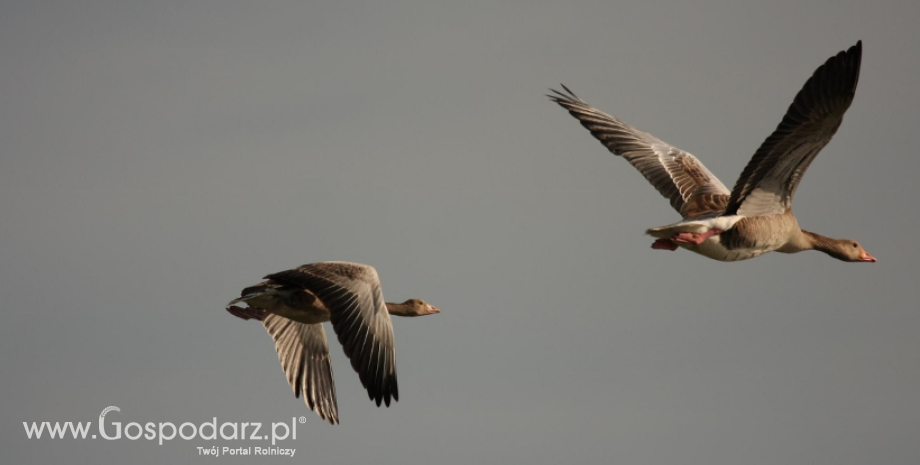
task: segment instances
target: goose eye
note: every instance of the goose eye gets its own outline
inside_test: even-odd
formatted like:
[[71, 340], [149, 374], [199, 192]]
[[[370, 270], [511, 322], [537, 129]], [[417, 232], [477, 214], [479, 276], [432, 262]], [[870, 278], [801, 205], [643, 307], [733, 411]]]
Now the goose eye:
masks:
[[856, 243], [854, 243], [852, 244], [854, 248], [857, 248], [858, 246], [858, 244]]

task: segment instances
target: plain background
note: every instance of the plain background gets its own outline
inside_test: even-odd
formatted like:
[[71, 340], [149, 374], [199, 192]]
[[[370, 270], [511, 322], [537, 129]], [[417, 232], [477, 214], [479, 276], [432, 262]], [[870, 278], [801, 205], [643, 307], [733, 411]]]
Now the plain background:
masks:
[[[917, 301], [918, 157], [920, 5], [917, 1], [828, 1], [454, 2], [45, 1], [0, 3], [0, 286], [3, 310], [0, 328], [0, 450], [6, 463], [252, 463], [256, 458], [200, 457], [196, 448], [215, 441], [27, 440], [22, 421], [96, 421], [103, 407], [120, 406], [107, 420], [127, 422], [275, 422], [306, 415], [298, 430], [295, 458], [270, 457], [266, 463], [356, 463], [875, 464], [916, 464], [920, 459], [920, 311]], [[673, 222], [679, 217], [628, 163], [612, 155], [543, 94], [562, 81], [591, 104], [696, 155], [729, 186], [817, 66], [862, 38], [863, 66], [856, 97], [837, 135], [812, 165], [798, 191], [794, 207], [804, 228], [835, 237], [856, 238], [880, 262], [848, 265], [814, 251], [725, 264], [689, 253], [653, 251], [644, 228]], [[377, 267], [388, 300], [425, 299], [444, 310], [435, 317], [395, 320], [401, 401], [388, 409], [373, 406], [335, 341], [331, 345], [342, 425], [325, 424], [291, 393], [264, 328], [229, 316], [223, 305], [265, 274], [321, 260], [359, 261]], [[234, 447], [265, 446], [252, 441], [216, 441]]]

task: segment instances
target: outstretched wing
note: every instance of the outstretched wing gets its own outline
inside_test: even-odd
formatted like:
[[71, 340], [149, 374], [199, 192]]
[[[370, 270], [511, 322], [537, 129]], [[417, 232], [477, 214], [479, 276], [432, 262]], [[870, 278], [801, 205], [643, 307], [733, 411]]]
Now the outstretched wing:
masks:
[[322, 324], [303, 324], [278, 315], [268, 314], [262, 323], [274, 340], [278, 356], [289, 383], [292, 387], [296, 397], [303, 395], [305, 403], [323, 419], [335, 424], [339, 423], [334, 382], [327, 342]]
[[803, 175], [820, 150], [829, 142], [842, 122], [843, 116], [853, 100], [859, 77], [862, 47], [860, 42], [830, 58], [816, 70], [796, 96], [776, 130], [763, 142], [741, 174], [732, 192], [725, 211], [726, 215], [738, 214], [746, 216], [752, 216], [784, 213], [791, 205], [794, 194]]
[[268, 275], [264, 278], [283, 284], [304, 287], [319, 297], [331, 314], [331, 321], [337, 336], [369, 396], [379, 406], [382, 400], [388, 407], [391, 399], [398, 400], [398, 391], [395, 362], [395, 347], [391, 319], [384, 301], [378, 276], [374, 268], [367, 265], [343, 262], [322, 262], [302, 266], [294, 269]]
[[596, 138], [615, 155], [621, 156], [631, 163], [671, 204], [685, 219], [722, 212], [728, 200], [729, 190], [697, 158], [623, 122], [591, 106], [575, 95], [570, 89], [563, 85], [567, 94], [551, 89], [557, 95], [548, 95], [550, 99], [569, 111]]

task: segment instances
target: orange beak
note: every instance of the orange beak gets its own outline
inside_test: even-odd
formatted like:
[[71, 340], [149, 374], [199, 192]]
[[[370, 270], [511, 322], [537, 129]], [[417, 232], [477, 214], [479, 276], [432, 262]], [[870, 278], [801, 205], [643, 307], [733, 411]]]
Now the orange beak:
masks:
[[859, 260], [865, 262], [877, 262], [877, 259], [865, 251], [862, 251], [860, 255]]

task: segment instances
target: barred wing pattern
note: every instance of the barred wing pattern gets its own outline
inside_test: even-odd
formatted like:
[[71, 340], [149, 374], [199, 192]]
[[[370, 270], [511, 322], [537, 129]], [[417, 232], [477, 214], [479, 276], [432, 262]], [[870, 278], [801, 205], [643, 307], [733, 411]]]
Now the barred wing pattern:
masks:
[[551, 89], [557, 95], [547, 95], [550, 99], [567, 110], [596, 138], [615, 155], [621, 156], [631, 163], [671, 204], [685, 219], [723, 212], [730, 193], [723, 183], [710, 172], [697, 158], [623, 122], [591, 106], [582, 100], [567, 87], [562, 85], [567, 94]]
[[303, 395], [305, 403], [323, 419], [335, 424], [339, 423], [334, 382], [329, 352], [324, 330], [322, 324], [303, 324], [278, 315], [268, 314], [263, 321], [263, 325], [274, 340], [280, 362], [296, 397]]
[[394, 338], [390, 315], [385, 305], [376, 269], [367, 265], [344, 262], [326, 262], [306, 265], [294, 269], [268, 275], [264, 278], [283, 284], [308, 288], [320, 298], [331, 314], [331, 321], [337, 336], [369, 396], [379, 407], [383, 401], [389, 407], [391, 400], [398, 400], [398, 388], [396, 375]]

